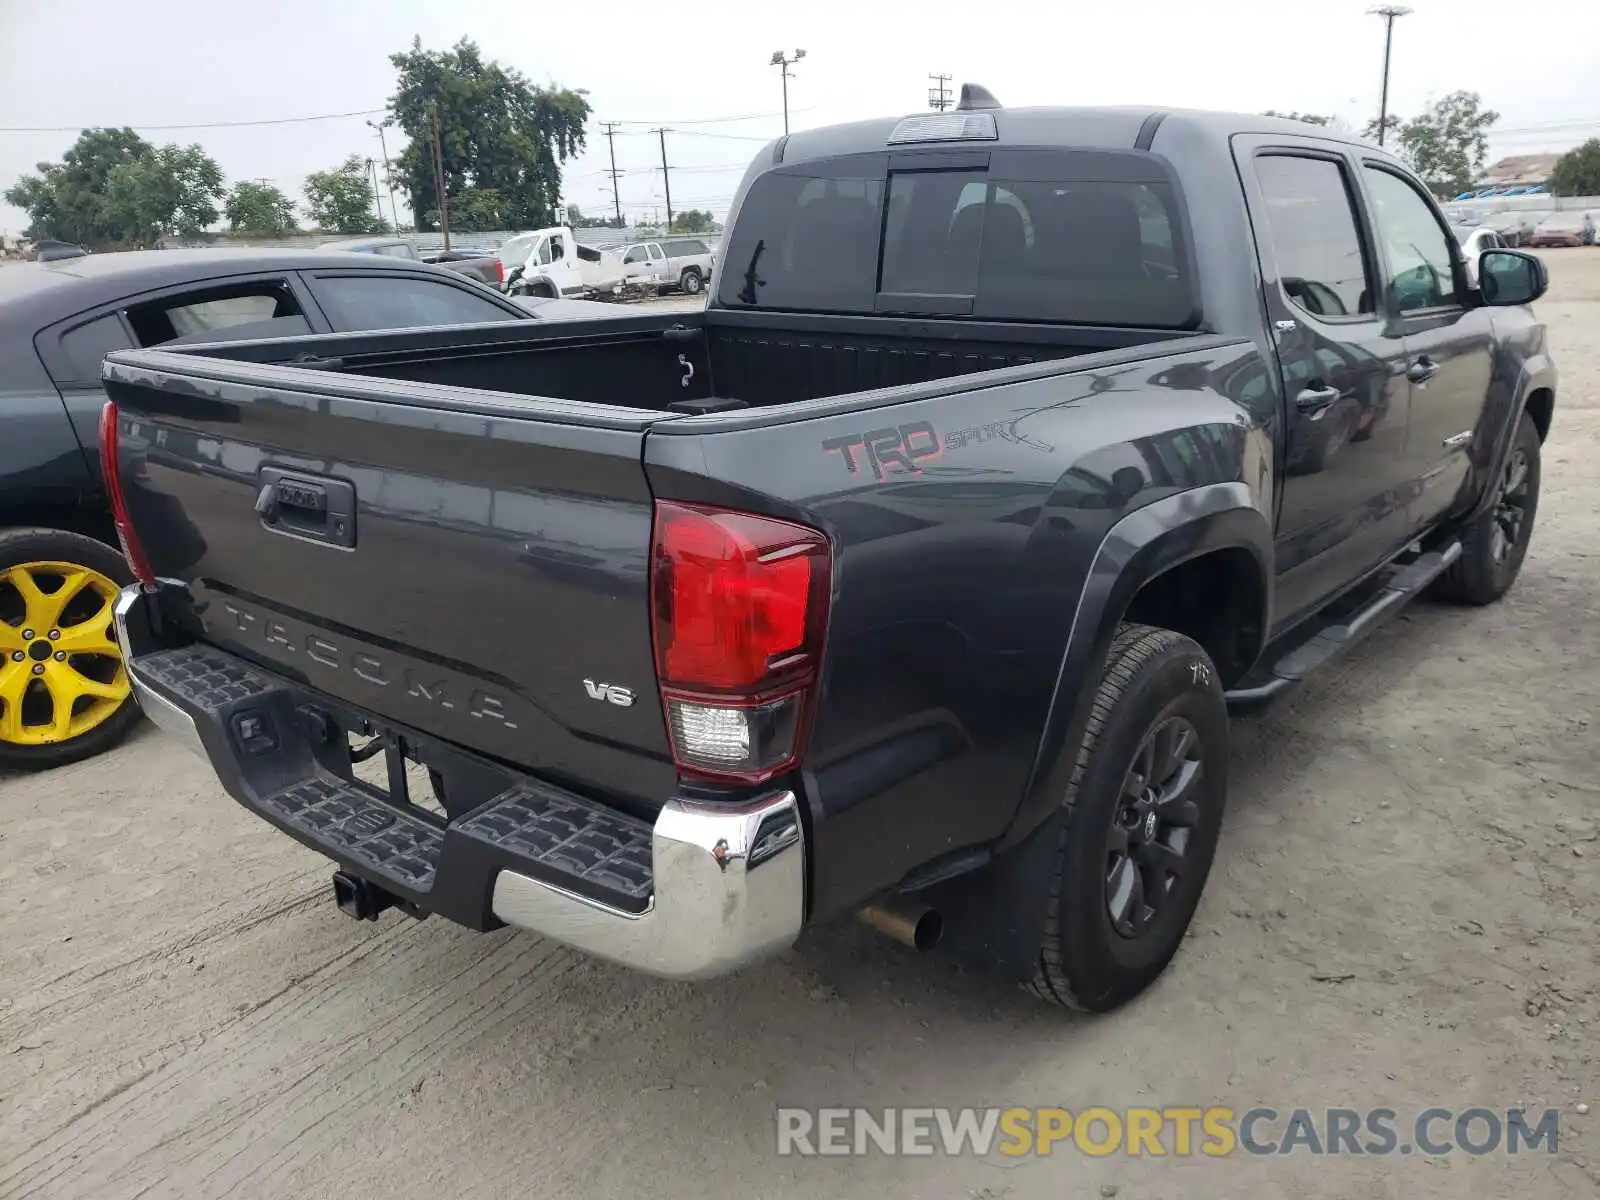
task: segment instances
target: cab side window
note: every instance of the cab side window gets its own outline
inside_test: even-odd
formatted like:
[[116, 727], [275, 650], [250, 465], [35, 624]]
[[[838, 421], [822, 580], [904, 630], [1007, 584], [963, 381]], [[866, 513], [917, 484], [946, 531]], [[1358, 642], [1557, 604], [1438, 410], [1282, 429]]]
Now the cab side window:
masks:
[[1458, 305], [1451, 240], [1426, 199], [1409, 181], [1387, 169], [1369, 165], [1364, 168], [1368, 190], [1373, 202], [1375, 224], [1388, 261], [1386, 291], [1398, 311], [1405, 312]]
[[1314, 316], [1334, 318], [1373, 314], [1376, 310], [1368, 283], [1370, 274], [1356, 218], [1352, 194], [1342, 164], [1332, 159], [1273, 153], [1256, 158], [1256, 172], [1265, 201], [1267, 229], [1282, 288], [1294, 305]]

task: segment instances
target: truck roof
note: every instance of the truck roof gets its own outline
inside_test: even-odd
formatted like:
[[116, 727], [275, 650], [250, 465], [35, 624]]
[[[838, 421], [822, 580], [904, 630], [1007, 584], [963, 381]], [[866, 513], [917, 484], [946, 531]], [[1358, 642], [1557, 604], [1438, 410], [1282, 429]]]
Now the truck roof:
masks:
[[[973, 144], [977, 146], [1007, 146], [1082, 147], [1104, 149], [1136, 149], [1160, 128], [1179, 128], [1221, 143], [1239, 133], [1277, 133], [1349, 143], [1361, 141], [1305, 122], [1256, 114], [1134, 106], [1082, 107], [979, 108], [969, 111], [989, 113], [995, 119], [997, 139]], [[874, 119], [795, 132], [772, 143], [783, 142], [783, 162], [869, 152], [889, 148], [891, 134], [906, 116]]]

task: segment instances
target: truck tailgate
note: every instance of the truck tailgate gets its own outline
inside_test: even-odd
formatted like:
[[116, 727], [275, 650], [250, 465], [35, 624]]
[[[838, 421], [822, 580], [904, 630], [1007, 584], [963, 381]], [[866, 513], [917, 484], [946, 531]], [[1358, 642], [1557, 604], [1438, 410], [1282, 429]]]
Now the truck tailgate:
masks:
[[199, 637], [384, 718], [418, 727], [511, 764], [611, 791], [626, 807], [648, 814], [671, 792], [675, 775], [655, 681], [647, 591], [652, 505], [640, 459], [645, 431], [661, 414], [179, 355], [134, 350], [107, 359], [106, 388], [119, 413], [119, 461], [131, 520], [158, 576], [185, 582], [196, 600], [191, 620]]

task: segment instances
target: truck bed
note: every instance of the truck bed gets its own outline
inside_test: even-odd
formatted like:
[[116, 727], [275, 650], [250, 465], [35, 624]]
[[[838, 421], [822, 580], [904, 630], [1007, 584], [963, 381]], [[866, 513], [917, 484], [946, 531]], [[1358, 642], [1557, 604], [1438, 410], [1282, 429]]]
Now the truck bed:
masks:
[[712, 312], [660, 314], [569, 321], [543, 328], [504, 324], [317, 336], [206, 346], [202, 354], [239, 361], [312, 367], [321, 371], [651, 411], [701, 412], [760, 407], [843, 396], [1180, 339], [1185, 335], [1166, 330], [981, 324], [974, 322]]

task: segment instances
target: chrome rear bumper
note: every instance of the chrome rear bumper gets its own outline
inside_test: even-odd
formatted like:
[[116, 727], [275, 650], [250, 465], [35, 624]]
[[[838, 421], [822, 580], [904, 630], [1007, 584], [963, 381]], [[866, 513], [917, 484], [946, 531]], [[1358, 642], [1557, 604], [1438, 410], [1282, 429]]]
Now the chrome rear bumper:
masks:
[[[115, 627], [135, 696], [151, 721], [209, 762], [234, 799], [297, 839], [416, 907], [481, 929], [502, 922], [553, 938], [587, 953], [659, 976], [696, 979], [725, 973], [791, 945], [804, 923], [805, 843], [798, 801], [793, 791], [776, 791], [742, 806], [709, 805], [678, 798], [665, 804], [651, 827], [564, 792], [560, 798], [569, 828], [575, 800], [592, 810], [590, 829], [624, 867], [632, 863], [642, 878], [643, 837], [649, 835], [650, 893], [641, 910], [632, 911], [562, 886], [561, 865], [595, 851], [575, 837], [564, 856], [525, 854], [511, 847], [520, 832], [547, 833], [537, 812], [529, 816], [529, 790], [544, 786], [526, 778], [516, 790], [515, 821], [534, 823], [504, 840], [485, 840], [483, 816], [497, 812], [497, 799], [438, 828], [437, 817], [422, 818], [354, 784], [318, 772], [293, 726], [276, 725], [282, 743], [265, 759], [239, 753], [228, 725], [243, 704], [254, 712], [293, 711], [297, 685], [210, 647], [165, 648], [154, 637], [146, 592], [125, 588], [115, 607]], [[380, 830], [413, 829], [409, 879], [384, 873], [393, 865], [362, 854], [361, 821]], [[315, 822], [298, 820], [282, 795], [314, 782], [322, 807]], [[219, 691], [213, 667], [230, 673], [234, 683]]]

